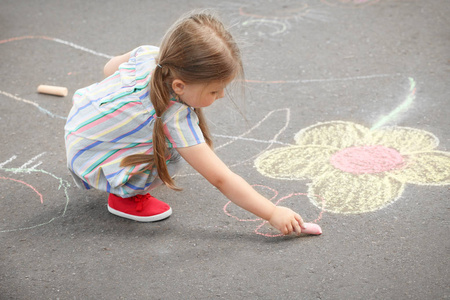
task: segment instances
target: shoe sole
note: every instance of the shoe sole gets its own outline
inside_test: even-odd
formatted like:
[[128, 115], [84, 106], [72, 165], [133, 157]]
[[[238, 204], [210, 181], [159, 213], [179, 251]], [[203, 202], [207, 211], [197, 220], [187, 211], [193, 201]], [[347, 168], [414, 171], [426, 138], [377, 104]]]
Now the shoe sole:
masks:
[[157, 215], [145, 217], [141, 216], [137, 216], [124, 213], [120, 211], [118, 211], [112, 208], [108, 205], [108, 210], [110, 213], [115, 215], [121, 217], [129, 219], [140, 222], [153, 222], [162, 220], [168, 218], [172, 213], [172, 209], [170, 208], [165, 212]]

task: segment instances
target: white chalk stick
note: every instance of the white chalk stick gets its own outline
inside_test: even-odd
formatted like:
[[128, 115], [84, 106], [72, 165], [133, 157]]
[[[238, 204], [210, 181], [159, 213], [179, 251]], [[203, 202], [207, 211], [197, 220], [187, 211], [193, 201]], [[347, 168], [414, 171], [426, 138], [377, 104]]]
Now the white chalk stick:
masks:
[[312, 223], [304, 223], [306, 228], [307, 229], [302, 229], [302, 233], [315, 235], [319, 235], [322, 234], [322, 230], [320, 226], [318, 224]]
[[37, 90], [39, 93], [48, 94], [52, 95], [65, 97], [68, 93], [68, 89], [65, 87], [54, 86], [44, 85], [39, 85]]

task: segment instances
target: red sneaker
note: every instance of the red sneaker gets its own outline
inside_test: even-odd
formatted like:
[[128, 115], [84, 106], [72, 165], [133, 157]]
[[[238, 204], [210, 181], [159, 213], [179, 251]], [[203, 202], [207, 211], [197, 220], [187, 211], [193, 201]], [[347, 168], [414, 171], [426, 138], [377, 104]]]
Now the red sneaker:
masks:
[[169, 205], [157, 199], [149, 194], [143, 195], [138, 195], [128, 198], [122, 198], [110, 193], [108, 200], [108, 211], [113, 214], [122, 217], [141, 222], [152, 222], [164, 219], [168, 217], [172, 214], [172, 210]]

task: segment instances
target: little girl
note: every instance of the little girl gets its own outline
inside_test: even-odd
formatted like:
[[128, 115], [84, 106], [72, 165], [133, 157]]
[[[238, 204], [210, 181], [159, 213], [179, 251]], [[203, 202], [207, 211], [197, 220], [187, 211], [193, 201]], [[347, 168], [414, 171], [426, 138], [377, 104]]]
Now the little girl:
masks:
[[103, 67], [106, 78], [102, 81], [76, 91], [73, 98], [73, 106], [68, 117], [65, 132], [68, 166], [78, 186], [88, 189], [92, 187], [109, 193], [108, 210], [115, 215], [142, 222], [158, 221], [170, 216], [172, 211], [169, 205], [151, 196], [148, 192], [162, 183], [175, 190], [179, 190], [172, 179], [183, 159], [234, 203], [265, 220], [284, 234], [300, 233], [305, 227], [301, 216], [288, 208], [276, 206], [257, 192], [243, 179], [231, 171], [216, 155], [212, 149], [212, 142], [201, 108], [206, 107], [224, 96], [224, 89], [235, 78], [243, 74], [240, 52], [233, 38], [218, 19], [209, 13], [192, 13], [176, 22], [165, 35], [160, 48], [152, 46], [141, 46], [128, 53], [113, 58]]

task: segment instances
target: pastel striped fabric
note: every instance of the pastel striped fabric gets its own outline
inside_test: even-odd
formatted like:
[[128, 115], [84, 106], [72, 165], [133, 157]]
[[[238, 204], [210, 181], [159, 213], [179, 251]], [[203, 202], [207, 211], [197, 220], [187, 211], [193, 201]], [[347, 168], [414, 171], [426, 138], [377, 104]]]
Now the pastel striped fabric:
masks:
[[[145, 153], [153, 154], [152, 137], [155, 111], [149, 98], [149, 83], [152, 72], [155, 68], [155, 57], [160, 49], [153, 46], [141, 46], [132, 51], [129, 61], [120, 65], [119, 70], [109, 77], [102, 81], [76, 91], [73, 97], [73, 106], [69, 114], [65, 129], [66, 150], [68, 167], [78, 186], [88, 189], [92, 187], [123, 197], [129, 197], [139, 194], [145, 194], [147, 189], [157, 177], [157, 172], [155, 168], [140, 174], [134, 174], [143, 169], [144, 165], [122, 168], [120, 164], [121, 160], [129, 155]], [[163, 115], [164, 128], [167, 144], [172, 154], [176, 156], [175, 148], [192, 146], [204, 142], [204, 138], [198, 124], [198, 119], [193, 109], [173, 99], [170, 106]], [[170, 165], [172, 161], [166, 162]]]

